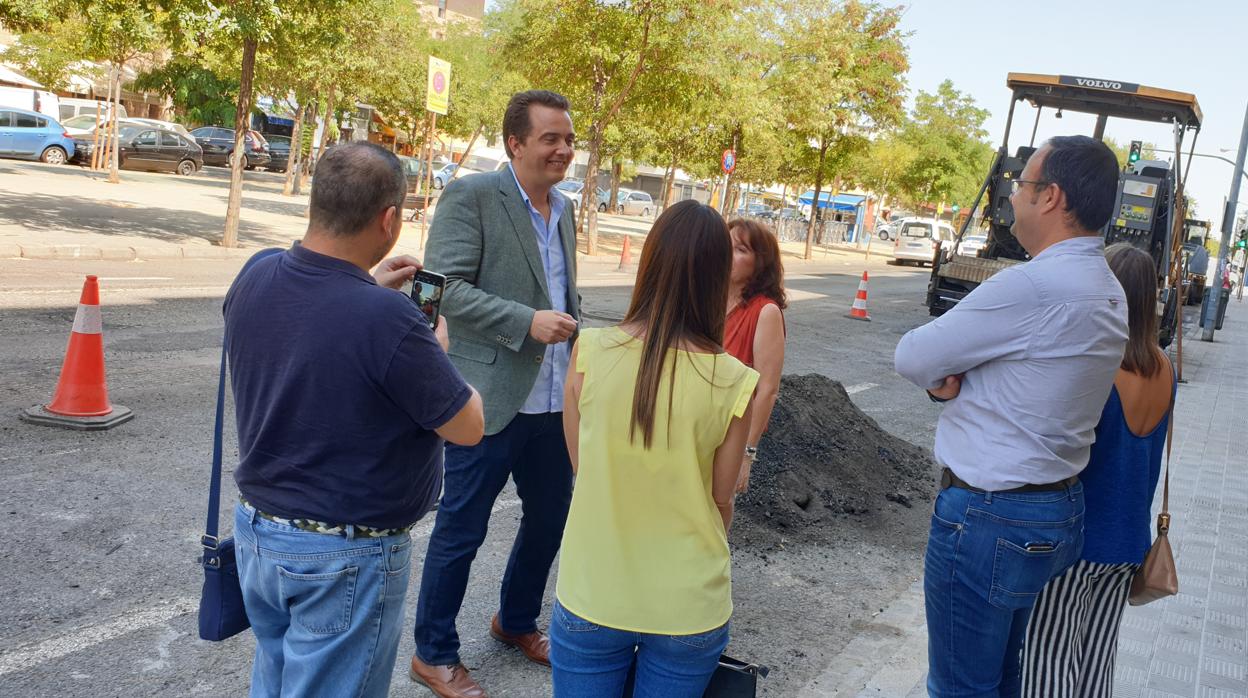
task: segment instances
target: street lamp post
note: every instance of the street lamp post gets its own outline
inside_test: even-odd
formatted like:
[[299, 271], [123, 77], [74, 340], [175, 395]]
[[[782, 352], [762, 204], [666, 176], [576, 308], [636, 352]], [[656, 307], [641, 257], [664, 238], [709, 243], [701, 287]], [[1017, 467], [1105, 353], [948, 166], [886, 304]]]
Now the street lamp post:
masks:
[[1227, 264], [1230, 241], [1232, 237], [1239, 194], [1248, 147], [1248, 108], [1246, 108], [1245, 117], [1229, 194], [1222, 224], [1222, 231], [1213, 286], [1216, 292], [1211, 298], [1207, 293], [1205, 304], [1202, 309], [1203, 341], [1213, 341], [1217, 315], [1221, 300], [1223, 271]]
[[[1227, 158], [1217, 155], [1201, 153], [1189, 153], [1193, 157], [1201, 157], [1219, 160], [1231, 164], [1234, 168], [1230, 193], [1226, 200], [1222, 224], [1222, 232], [1217, 259], [1217, 265], [1212, 285], [1215, 292], [1212, 296], [1207, 293], [1201, 311], [1202, 341], [1213, 341], [1218, 309], [1221, 297], [1222, 272], [1227, 262], [1230, 240], [1233, 231], [1235, 218], [1234, 214], [1238, 206], [1238, 198], [1245, 165], [1245, 157], [1248, 152], [1248, 109], [1247, 107], [1237, 155], [1237, 161], [1233, 162]], [[1172, 153], [1173, 151], [1158, 149], [1152, 149], [1159, 153]]]

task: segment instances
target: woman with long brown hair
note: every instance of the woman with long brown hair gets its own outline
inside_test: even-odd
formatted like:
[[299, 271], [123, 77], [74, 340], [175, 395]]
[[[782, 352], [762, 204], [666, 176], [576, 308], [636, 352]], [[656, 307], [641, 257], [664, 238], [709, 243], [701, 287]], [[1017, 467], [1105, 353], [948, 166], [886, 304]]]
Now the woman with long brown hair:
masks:
[[730, 276], [724, 346], [726, 351], [760, 373], [751, 419], [741, 471], [736, 489], [738, 493], [747, 491], [751, 467], [758, 455], [758, 444], [766, 429], [779, 392], [784, 360], [786, 333], [783, 312], [787, 307], [787, 296], [783, 283], [784, 272], [776, 235], [760, 222], [747, 219], [735, 219], [728, 223], [733, 245], [733, 262]]
[[1123, 358], [1097, 428], [1087, 467], [1079, 475], [1085, 498], [1084, 543], [1080, 559], [1064, 573], [1050, 581], [1038, 597], [1027, 632], [1023, 668], [1023, 693], [1038, 698], [1111, 697], [1118, 629], [1132, 579], [1151, 545], [1150, 509], [1158, 480], [1176, 386], [1172, 365], [1157, 343], [1157, 272], [1150, 254], [1123, 242], [1106, 248], [1105, 255], [1127, 298], [1129, 337]]
[[563, 539], [550, 638], [555, 696], [619, 696], [635, 662], [635, 695], [701, 696], [728, 641], [728, 621], [732, 611], [728, 533], [732, 517], [734, 492], [749, 424], [749, 407], [759, 375], [723, 351], [725, 312], [732, 255], [730, 235], [718, 212], [692, 200], [669, 207], [654, 224], [644, 246], [630, 307], [620, 326], [582, 330], [573, 352], [565, 389], [565, 436], [577, 480]]

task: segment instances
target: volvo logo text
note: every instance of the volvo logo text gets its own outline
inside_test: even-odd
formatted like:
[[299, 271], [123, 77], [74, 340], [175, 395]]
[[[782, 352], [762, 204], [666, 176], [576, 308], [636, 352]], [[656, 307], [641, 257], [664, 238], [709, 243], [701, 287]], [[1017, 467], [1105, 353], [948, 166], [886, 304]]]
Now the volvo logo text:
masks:
[[1076, 82], [1079, 86], [1118, 90], [1122, 89], [1122, 83], [1103, 80], [1082, 78], [1076, 78]]

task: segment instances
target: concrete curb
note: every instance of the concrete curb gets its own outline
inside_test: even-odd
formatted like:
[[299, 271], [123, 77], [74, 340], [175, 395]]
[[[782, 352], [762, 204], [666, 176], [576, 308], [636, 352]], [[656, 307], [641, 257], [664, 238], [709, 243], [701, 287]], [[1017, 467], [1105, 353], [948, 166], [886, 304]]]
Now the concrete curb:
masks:
[[0, 258], [18, 258], [34, 260], [91, 260], [120, 261], [186, 259], [214, 259], [223, 260], [250, 256], [259, 248], [224, 248], [212, 246], [175, 246], [101, 247], [78, 245], [23, 245], [5, 244], [0, 246]]

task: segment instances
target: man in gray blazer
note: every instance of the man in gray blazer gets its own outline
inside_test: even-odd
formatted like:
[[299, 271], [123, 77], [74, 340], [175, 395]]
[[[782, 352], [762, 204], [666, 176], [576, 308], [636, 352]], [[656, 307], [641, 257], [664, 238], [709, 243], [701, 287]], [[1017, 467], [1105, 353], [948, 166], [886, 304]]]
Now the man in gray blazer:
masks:
[[536, 625], [550, 569], [558, 550], [571, 498], [572, 472], [562, 428], [563, 387], [579, 316], [573, 207], [553, 186], [563, 179], [574, 156], [574, 133], [567, 98], [547, 91], [536, 90], [514, 94], [504, 115], [503, 136], [511, 165], [496, 172], [470, 175], [449, 183], [438, 202], [425, 257], [426, 269], [448, 276], [441, 311], [448, 321], [451, 360], [467, 381], [479, 389], [485, 404], [485, 438], [475, 447], [446, 446], [444, 492], [425, 558], [415, 629], [416, 649], [410, 676], [444, 697], [472, 697], [485, 695], [461, 663], [455, 621], [465, 594], [471, 563], [485, 537], [494, 502], [510, 476], [521, 500], [522, 518], [502, 583], [499, 608], [491, 623], [491, 636], [522, 651], [530, 660], [548, 666], [548, 640]]

